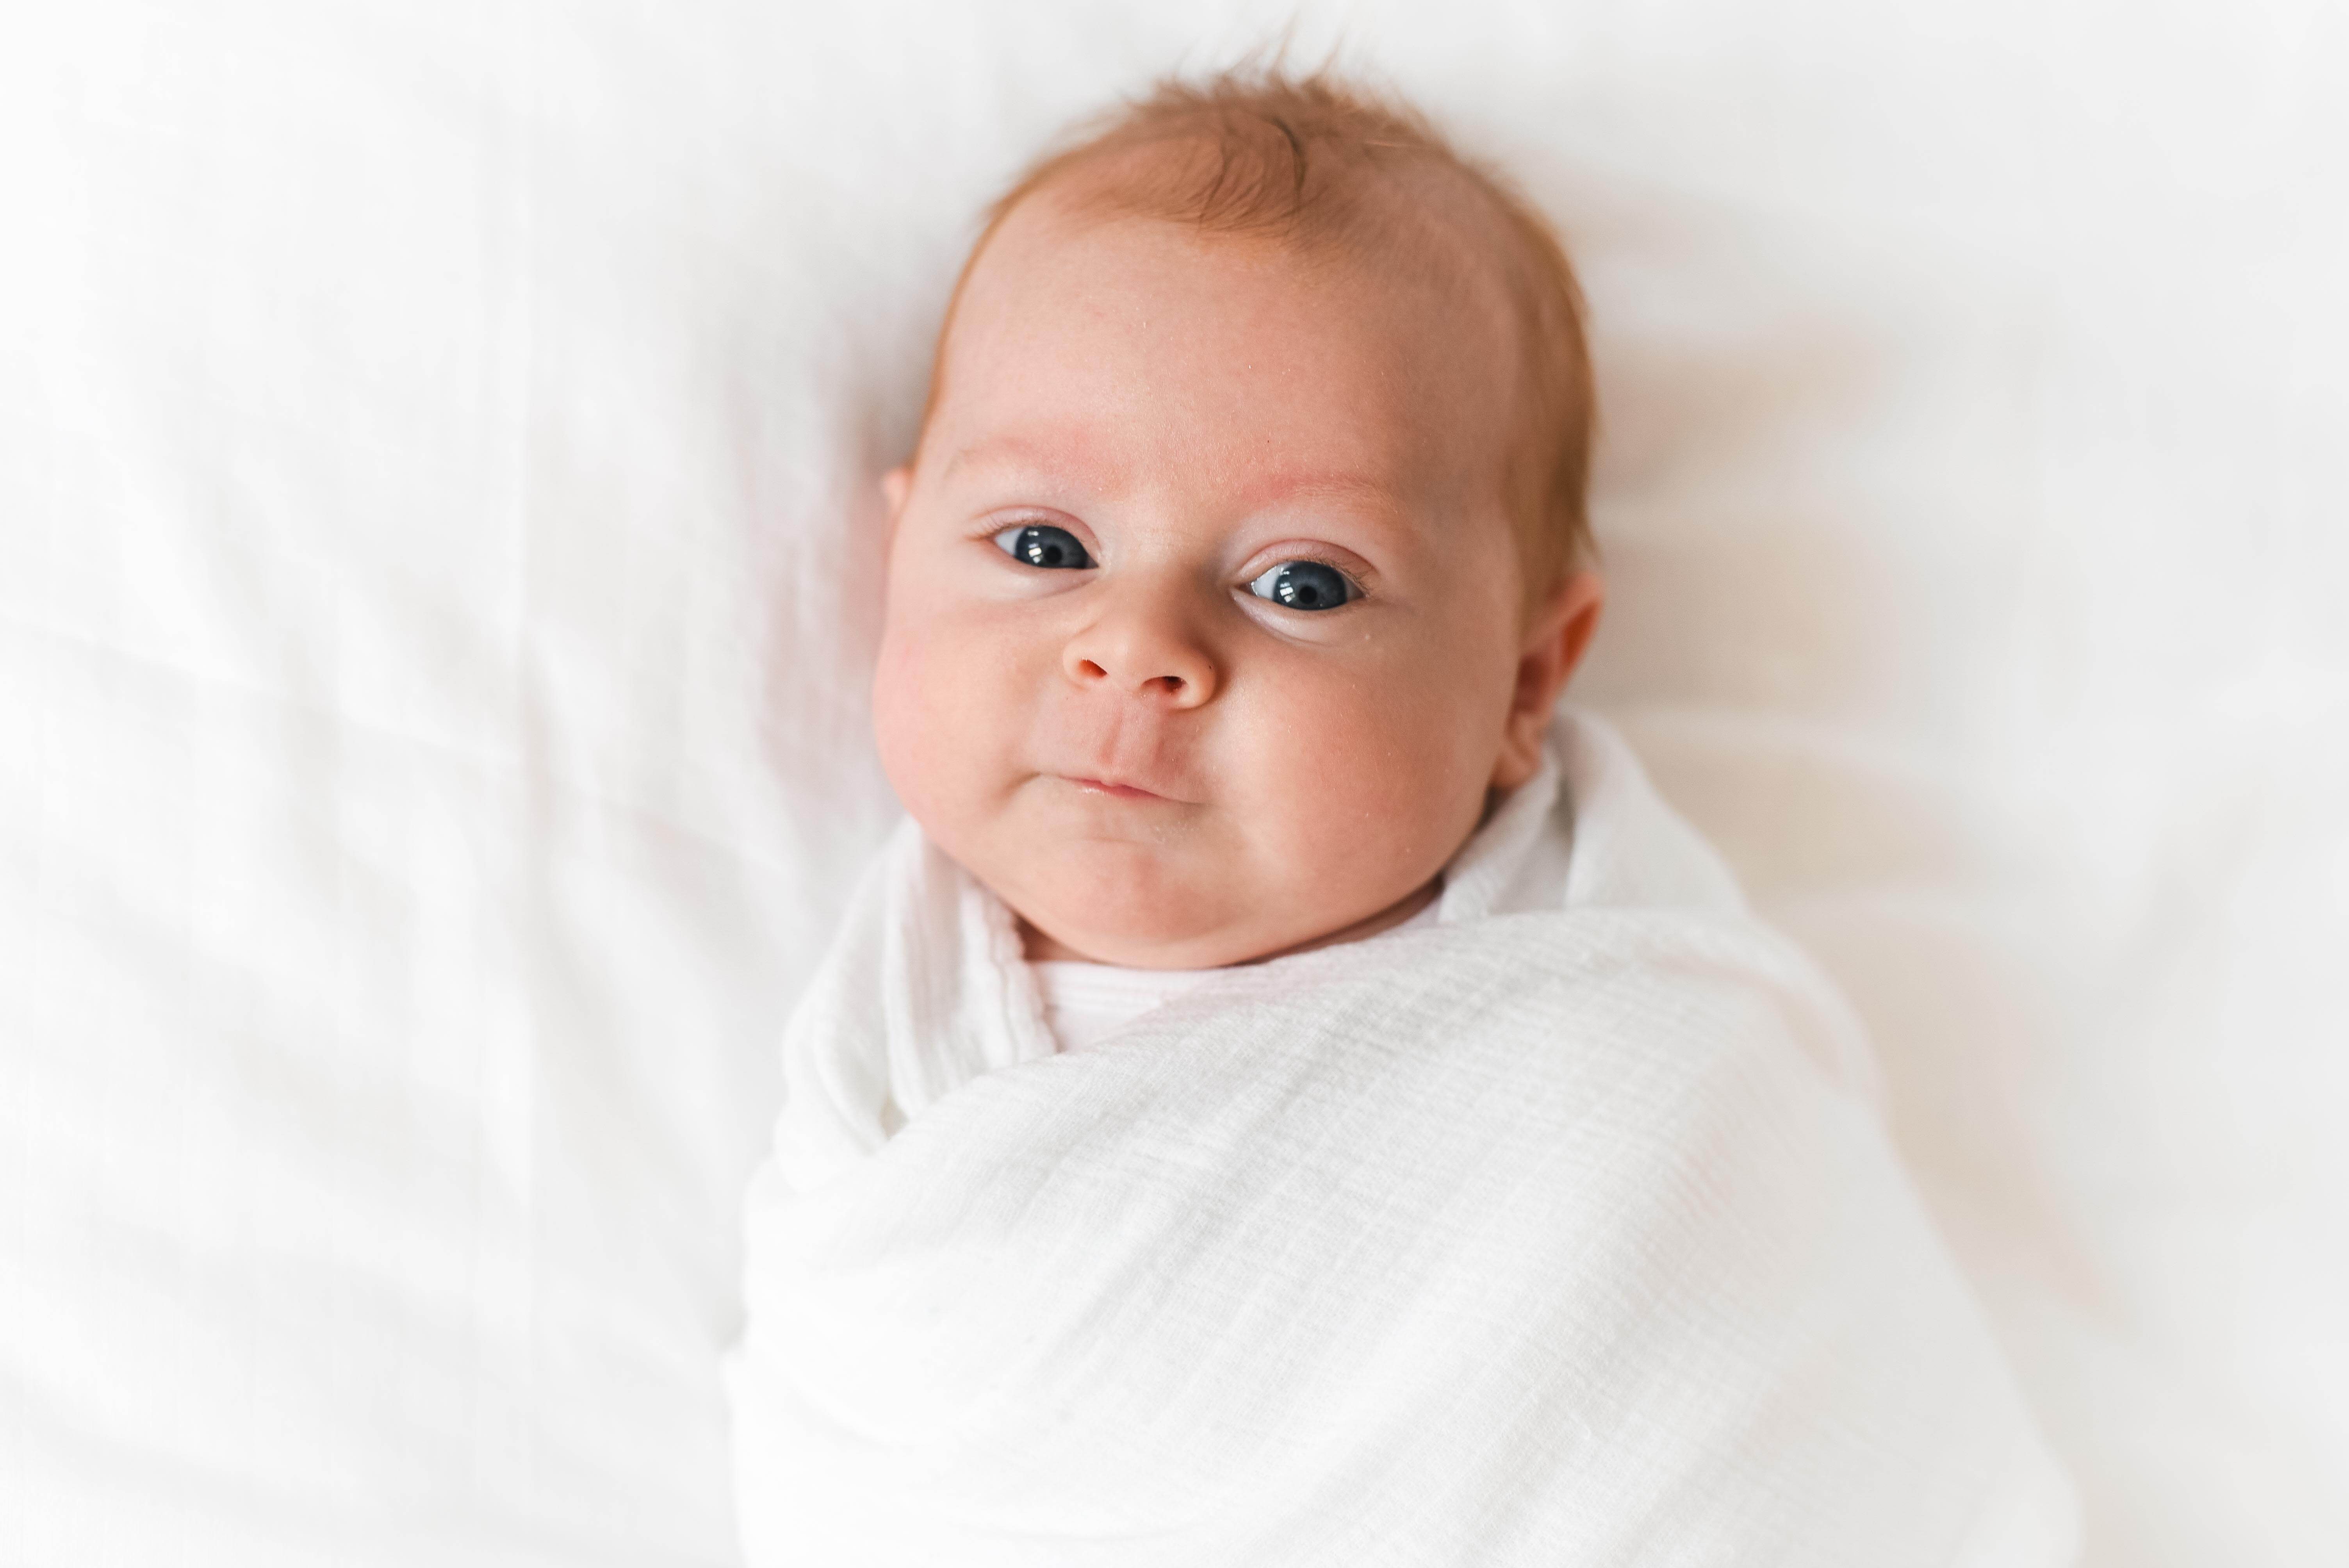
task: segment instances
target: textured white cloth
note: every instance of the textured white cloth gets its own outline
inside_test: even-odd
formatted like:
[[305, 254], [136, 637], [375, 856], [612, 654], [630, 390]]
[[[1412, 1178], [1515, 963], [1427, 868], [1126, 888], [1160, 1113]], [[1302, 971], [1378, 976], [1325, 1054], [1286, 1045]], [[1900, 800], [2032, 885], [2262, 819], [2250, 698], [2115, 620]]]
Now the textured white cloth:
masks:
[[1510, 799], [1451, 868], [1436, 927], [1221, 973], [1090, 1052], [1055, 1057], [1008, 911], [908, 827], [878, 862], [785, 1042], [788, 1101], [748, 1209], [747, 1332], [730, 1364], [739, 1501], [751, 1564], [958, 1564], [2060, 1563], [2072, 1553], [2072, 1503], [1857, 1088], [1863, 1052], [1847, 1015], [1802, 956], [1749, 917], [1720, 861], [1652, 793], [1623, 744], [1595, 720], [1566, 717], [1544, 772]]

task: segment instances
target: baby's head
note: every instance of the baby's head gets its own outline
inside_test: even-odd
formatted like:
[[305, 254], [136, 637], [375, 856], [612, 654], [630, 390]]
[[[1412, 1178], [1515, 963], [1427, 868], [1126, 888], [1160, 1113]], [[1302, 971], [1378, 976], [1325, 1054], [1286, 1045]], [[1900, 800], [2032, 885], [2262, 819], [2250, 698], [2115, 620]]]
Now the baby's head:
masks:
[[1493, 799], [1536, 771], [1549, 712], [1596, 622], [1600, 597], [1582, 518], [1592, 398], [1571, 271], [1541, 220], [1410, 115], [1328, 84], [1265, 76], [1164, 90], [1030, 173], [999, 205], [955, 291], [916, 458], [886, 480], [892, 533], [875, 723], [885, 765], [905, 806], [933, 840], [1020, 914], [1031, 953], [1150, 967], [1223, 966], [1382, 929], [1419, 909]]

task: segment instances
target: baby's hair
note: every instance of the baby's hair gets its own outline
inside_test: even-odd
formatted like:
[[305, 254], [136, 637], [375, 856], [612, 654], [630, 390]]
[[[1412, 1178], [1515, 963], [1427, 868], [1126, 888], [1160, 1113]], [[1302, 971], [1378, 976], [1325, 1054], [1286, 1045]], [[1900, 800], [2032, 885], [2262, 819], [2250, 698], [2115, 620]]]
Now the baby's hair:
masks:
[[1276, 66], [1248, 66], [1194, 83], [1175, 78], [1078, 129], [1069, 142], [1036, 161], [994, 204], [954, 290], [957, 302], [980, 253], [1013, 209], [1047, 186], [1079, 211], [1148, 218], [1388, 264], [1457, 287], [1479, 267], [1496, 269], [1520, 345], [1516, 425], [1506, 477], [1530, 608], [1592, 553], [1585, 507], [1595, 404], [1579, 288], [1565, 251], [1547, 221], [1503, 178], [1459, 154], [1423, 117], [1405, 105], [1320, 71], [1297, 77]]

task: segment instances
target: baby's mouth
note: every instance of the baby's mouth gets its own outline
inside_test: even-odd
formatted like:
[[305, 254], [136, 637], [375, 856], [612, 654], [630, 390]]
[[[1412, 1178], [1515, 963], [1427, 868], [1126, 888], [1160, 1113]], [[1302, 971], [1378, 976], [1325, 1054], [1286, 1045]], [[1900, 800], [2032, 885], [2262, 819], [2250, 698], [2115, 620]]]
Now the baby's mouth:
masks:
[[1191, 807], [1198, 804], [1178, 779], [1154, 776], [1149, 772], [1136, 774], [1121, 769], [1102, 769], [1099, 771], [1061, 771], [1047, 769], [1039, 770], [1042, 777], [1071, 788], [1079, 797], [1100, 801], [1120, 801], [1144, 808], [1155, 806]]
[[1171, 798], [1130, 783], [1095, 778], [1063, 776], [1066, 780], [1081, 790], [1114, 799], [1144, 801], [1171, 801]]

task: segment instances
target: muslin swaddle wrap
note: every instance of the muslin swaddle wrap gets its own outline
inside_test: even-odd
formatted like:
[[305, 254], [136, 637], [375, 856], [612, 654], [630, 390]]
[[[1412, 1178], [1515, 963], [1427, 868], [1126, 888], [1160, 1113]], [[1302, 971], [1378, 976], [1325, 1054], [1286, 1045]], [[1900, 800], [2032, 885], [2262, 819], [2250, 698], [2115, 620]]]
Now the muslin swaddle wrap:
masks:
[[907, 827], [874, 868], [786, 1040], [787, 1103], [749, 1207], [746, 1332], [730, 1364], [739, 1505], [751, 1564], [2055, 1564], [2070, 1557], [2071, 1501], [1872, 1113], [1857, 1032], [1808, 962], [1747, 914], [1730, 878], [1600, 722], [1566, 713], [1542, 773], [1506, 801], [1449, 869], [1438, 924], [1226, 972], [1082, 1055], [1054, 1055], [1008, 911]]

